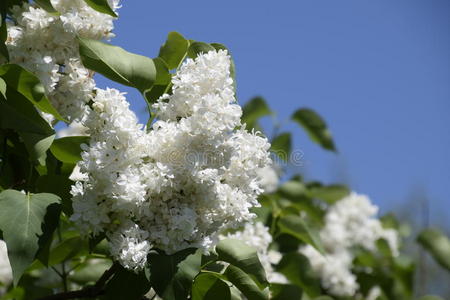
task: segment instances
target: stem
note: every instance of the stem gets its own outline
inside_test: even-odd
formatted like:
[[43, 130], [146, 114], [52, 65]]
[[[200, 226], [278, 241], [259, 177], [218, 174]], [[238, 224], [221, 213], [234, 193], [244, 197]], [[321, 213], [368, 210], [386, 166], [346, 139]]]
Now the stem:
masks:
[[[64, 293], [68, 291], [67, 281], [67, 277], [68, 273], [66, 271], [66, 261], [64, 260], [61, 265], [62, 265], [62, 272], [60, 275], [62, 280], [63, 286]], [[62, 241], [62, 237], [61, 233], [60, 224], [57, 228], [57, 232], [59, 241], [60, 243]]]
[[116, 262], [111, 267], [111, 268], [105, 271], [95, 284], [94, 286], [90, 286], [80, 290], [76, 291], [65, 292], [47, 296], [37, 299], [39, 300], [63, 300], [81, 298], [94, 298], [104, 293], [104, 288], [106, 283], [114, 274], [117, 270], [119, 266]]

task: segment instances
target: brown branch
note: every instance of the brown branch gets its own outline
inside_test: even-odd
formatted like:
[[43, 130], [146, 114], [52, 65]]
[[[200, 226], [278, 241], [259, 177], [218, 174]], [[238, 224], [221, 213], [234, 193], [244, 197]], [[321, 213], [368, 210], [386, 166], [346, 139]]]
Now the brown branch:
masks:
[[102, 275], [97, 281], [94, 286], [90, 286], [85, 288], [81, 290], [76, 291], [64, 292], [43, 297], [37, 300], [63, 300], [79, 298], [94, 298], [104, 293], [104, 288], [106, 283], [114, 274], [117, 270], [119, 266], [116, 262], [108, 269]]

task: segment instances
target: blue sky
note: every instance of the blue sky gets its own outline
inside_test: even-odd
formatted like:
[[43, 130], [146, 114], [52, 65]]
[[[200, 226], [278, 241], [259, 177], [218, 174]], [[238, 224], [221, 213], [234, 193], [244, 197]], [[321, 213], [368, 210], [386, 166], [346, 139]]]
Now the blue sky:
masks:
[[[405, 207], [405, 201], [418, 193], [426, 194], [430, 201], [432, 224], [449, 215], [450, 191], [450, 117], [450, 0], [359, 0], [235, 1], [203, 1], [124, 1], [112, 43], [123, 47], [129, 51], [152, 57], [156, 56], [169, 31], [178, 31], [188, 38], [200, 41], [224, 43], [231, 51], [236, 64], [239, 102], [243, 104], [256, 94], [265, 97], [284, 125], [282, 129], [296, 133], [294, 147], [304, 152], [304, 166], [298, 169], [308, 178], [332, 182], [338, 181], [347, 183], [358, 192], [368, 194], [383, 212], [397, 207], [417, 208], [417, 202]], [[289, 116], [299, 107], [310, 107], [324, 117], [332, 131], [339, 151], [337, 155], [323, 150], [311, 142], [300, 128], [289, 122]], [[128, 93], [133, 108], [145, 121], [143, 100], [134, 90], [119, 87]], [[100, 86], [117, 86], [101, 78], [97, 81]]]

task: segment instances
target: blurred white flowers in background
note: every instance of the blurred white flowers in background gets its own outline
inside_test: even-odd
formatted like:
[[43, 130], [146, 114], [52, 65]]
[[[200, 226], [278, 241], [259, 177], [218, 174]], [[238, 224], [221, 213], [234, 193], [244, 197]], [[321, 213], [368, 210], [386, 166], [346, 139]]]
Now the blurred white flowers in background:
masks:
[[376, 242], [380, 239], [385, 239], [389, 246], [393, 256], [398, 256], [398, 232], [392, 229], [385, 229], [377, 217], [378, 207], [372, 204], [367, 196], [357, 194], [353, 192], [351, 194], [337, 202], [329, 208], [325, 217], [325, 224], [320, 233], [320, 237], [324, 245], [326, 253], [325, 255], [320, 254], [316, 249], [309, 245], [301, 247], [299, 251], [308, 258], [314, 271], [320, 276], [323, 287], [336, 296], [354, 296], [358, 289], [358, 284], [355, 277], [351, 272], [352, 264], [354, 256], [351, 250], [355, 247], [361, 247], [370, 251], [376, 251]]

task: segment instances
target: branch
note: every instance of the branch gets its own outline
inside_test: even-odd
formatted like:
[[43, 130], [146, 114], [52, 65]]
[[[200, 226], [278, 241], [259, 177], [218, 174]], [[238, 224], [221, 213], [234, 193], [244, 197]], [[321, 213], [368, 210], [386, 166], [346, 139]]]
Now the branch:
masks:
[[82, 290], [66, 292], [55, 294], [43, 297], [37, 300], [63, 300], [79, 298], [94, 298], [100, 295], [104, 292], [104, 287], [106, 283], [113, 275], [117, 270], [119, 266], [116, 262], [109, 269], [105, 271], [102, 275], [97, 281], [94, 286], [90, 286], [83, 289]]

